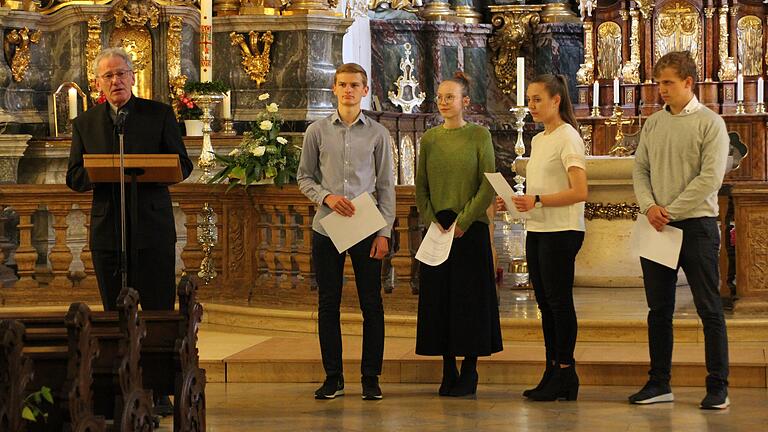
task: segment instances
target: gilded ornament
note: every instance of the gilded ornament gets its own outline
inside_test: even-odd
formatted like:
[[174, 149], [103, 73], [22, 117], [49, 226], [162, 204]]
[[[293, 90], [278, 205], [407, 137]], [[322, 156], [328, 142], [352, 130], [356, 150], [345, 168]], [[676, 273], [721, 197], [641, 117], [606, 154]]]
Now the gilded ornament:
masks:
[[412, 113], [414, 108], [418, 107], [425, 100], [425, 92], [415, 93], [419, 83], [413, 76], [413, 62], [411, 58], [411, 43], [405, 43], [404, 46], [405, 51], [404, 56], [400, 61], [400, 69], [402, 73], [396, 80], [395, 85], [397, 88], [397, 93], [390, 90], [388, 93], [389, 100], [396, 106], [401, 107], [403, 113]]
[[400, 146], [400, 169], [399, 176], [401, 185], [415, 185], [416, 161], [415, 149], [410, 135], [406, 135], [401, 139]]
[[279, 15], [279, 10], [272, 7], [264, 7], [264, 0], [241, 0], [239, 10], [240, 15]]
[[[375, 10], [380, 8], [384, 9], [403, 10], [410, 12], [416, 12], [418, 7], [419, 8], [423, 6], [423, 2], [420, 0], [355, 0], [347, 3], [347, 10], [352, 9], [356, 10], [360, 8], [360, 4], [366, 5], [364, 15], [361, 16], [367, 16], [367, 10]], [[344, 14], [349, 17], [357, 16], [357, 15]]]
[[[186, 75], [181, 74], [181, 44], [182, 18], [178, 16], [170, 16], [169, 23], [167, 45], [167, 58], [169, 82], [170, 98], [175, 99], [181, 96], [184, 92], [183, 88], [186, 83], [187, 79]], [[175, 103], [171, 105], [178, 116], [178, 104]]]
[[704, 9], [705, 15], [707, 19], [712, 19], [716, 10], [714, 7], [708, 7]]
[[629, 61], [624, 64], [622, 68], [622, 75], [624, 83], [631, 84], [640, 84], [640, 77], [639, 72], [641, 59], [640, 56], [639, 33], [639, 15], [637, 10], [630, 11], [631, 21], [630, 48], [631, 57]]
[[[258, 89], [266, 80], [266, 76], [270, 70], [270, 49], [274, 39], [271, 31], [267, 31], [261, 34], [252, 30], [249, 34], [249, 43], [246, 43], [244, 36], [235, 32], [230, 33], [231, 46], [240, 46], [241, 50], [242, 60], [241, 64], [248, 75], [256, 84]], [[264, 45], [260, 54], [258, 49], [259, 39]]]
[[589, 63], [581, 63], [576, 75], [576, 79], [578, 84], [583, 85], [588, 85], [594, 81], [594, 65]]
[[623, 128], [626, 125], [631, 125], [634, 121], [634, 119], [625, 119], [623, 116], [623, 111], [620, 106], [615, 106], [613, 114], [609, 119], [605, 121], [605, 125], [610, 126], [616, 126], [616, 133], [614, 137], [614, 143], [609, 151], [609, 155], [619, 157], [625, 157], [630, 156], [631, 151], [625, 144]]
[[593, 125], [580, 125], [579, 127], [581, 136], [584, 142], [585, 154], [587, 156], [591, 155], [591, 151], [593, 140], [592, 135], [593, 129]]
[[144, 26], [148, 24], [150, 28], [156, 28], [159, 23], [159, 19], [160, 11], [158, 6], [153, 0], [119, 0], [113, 8], [113, 13], [115, 17], [115, 27], [120, 28], [124, 26], [135, 27]]
[[95, 100], [99, 98], [99, 92], [96, 87], [96, 78], [94, 70], [94, 65], [95, 59], [101, 50], [101, 43], [100, 39], [101, 33], [101, 21], [99, 16], [93, 14], [88, 21], [88, 38], [86, 44], [86, 67], [89, 89], [89, 94], [92, 100]]
[[584, 32], [584, 62], [581, 64], [576, 76], [577, 83], [581, 85], [590, 85], [594, 80], [594, 65], [593, 42], [592, 43], [593, 35], [593, 26], [592, 22], [586, 22], [583, 24]]
[[131, 58], [134, 72], [135, 82], [132, 88], [133, 93], [139, 97], [148, 99], [152, 99], [152, 74], [153, 70], [152, 63], [152, 38], [148, 29], [143, 26], [132, 26], [117, 28], [111, 33], [109, 46], [113, 46], [122, 47]]
[[718, 72], [718, 76], [721, 81], [735, 81], [737, 73], [735, 59], [729, 55], [728, 13], [728, 6], [721, 6], [719, 13], [719, 51], [720, 67]]
[[762, 74], [763, 42], [763, 29], [761, 19], [753, 15], [748, 15], [739, 19], [737, 24], [738, 56], [742, 65], [742, 72], [744, 76], [756, 76]]
[[610, 220], [619, 219], [627, 219], [636, 220], [639, 211], [639, 207], [636, 203], [629, 204], [625, 202], [619, 203], [602, 203], [586, 202], [585, 205], [584, 215], [587, 220], [600, 219]]
[[197, 275], [207, 284], [211, 282], [217, 275], [214, 264], [212, 254], [214, 248], [218, 242], [218, 230], [216, 224], [216, 218], [213, 210], [206, 201], [200, 214], [200, 220], [197, 225], [197, 232], [198, 240], [203, 252], [203, 257], [200, 265], [200, 269]]
[[651, 12], [655, 6], [653, 2], [649, 0], [634, 0], [637, 6], [641, 13], [644, 20], [648, 20], [651, 16]]
[[612, 79], [621, 75], [622, 59], [622, 35], [620, 26], [616, 22], [609, 21], [601, 24], [598, 28], [598, 45], [597, 49], [598, 53], [598, 66], [599, 78], [604, 79]]
[[500, 88], [504, 94], [510, 95], [514, 92], [516, 85], [516, 59], [522, 44], [531, 37], [533, 28], [540, 22], [540, 16], [538, 12], [541, 8], [540, 4], [538, 8], [531, 6], [513, 8], [509, 6], [507, 11], [502, 7], [491, 7], [494, 34], [489, 38], [489, 46], [493, 52], [492, 62], [494, 66], [494, 71]]
[[5, 36], [4, 43], [4, 49], [6, 61], [11, 60], [10, 65], [14, 81], [18, 82], [22, 81], [30, 64], [31, 59], [30, 50], [30, 44], [39, 42], [41, 35], [39, 30], [30, 32], [29, 28], [25, 27], [21, 29], [13, 29]]
[[655, 31], [654, 58], [657, 60], [667, 53], [675, 51], [689, 51], [696, 63], [698, 76], [702, 77], [702, 31], [699, 12], [693, 5], [685, 2], [671, 2], [663, 6], [657, 17]]

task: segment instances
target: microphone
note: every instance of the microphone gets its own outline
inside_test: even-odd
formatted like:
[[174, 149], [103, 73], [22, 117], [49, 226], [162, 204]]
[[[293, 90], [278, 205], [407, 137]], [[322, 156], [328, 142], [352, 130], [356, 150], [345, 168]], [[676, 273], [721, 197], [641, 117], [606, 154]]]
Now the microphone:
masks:
[[129, 113], [127, 109], [123, 109], [118, 112], [115, 121], [115, 127], [117, 130], [119, 134], [123, 134], [126, 120]]

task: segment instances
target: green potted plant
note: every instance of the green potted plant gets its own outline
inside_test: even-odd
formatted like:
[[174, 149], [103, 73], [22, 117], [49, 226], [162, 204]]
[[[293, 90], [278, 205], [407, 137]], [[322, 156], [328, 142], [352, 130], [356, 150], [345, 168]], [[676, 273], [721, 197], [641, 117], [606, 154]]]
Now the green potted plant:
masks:
[[264, 110], [257, 115], [256, 120], [251, 123], [251, 130], [245, 132], [239, 146], [226, 155], [214, 155], [223, 167], [209, 182], [214, 183], [228, 181], [231, 188], [237, 185], [249, 186], [255, 184], [275, 184], [279, 186], [295, 180], [299, 162], [300, 148], [290, 143], [287, 138], [280, 136], [280, 131], [283, 121], [279, 113], [279, 106], [275, 102], [268, 103], [269, 93], [264, 93], [257, 98], [266, 104]]

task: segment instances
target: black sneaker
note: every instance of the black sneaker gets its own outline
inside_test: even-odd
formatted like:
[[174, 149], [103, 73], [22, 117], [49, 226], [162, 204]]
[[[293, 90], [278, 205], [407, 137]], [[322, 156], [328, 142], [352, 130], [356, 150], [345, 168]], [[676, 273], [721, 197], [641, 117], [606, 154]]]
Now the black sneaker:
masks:
[[729, 408], [730, 402], [728, 395], [727, 387], [721, 387], [719, 388], [708, 388], [706, 397], [702, 401], [700, 405], [700, 409], [717, 410]]
[[379, 400], [383, 398], [381, 389], [379, 385], [377, 376], [364, 376], [361, 378], [362, 388], [362, 400]]
[[638, 392], [629, 397], [629, 402], [633, 404], [650, 404], [666, 402], [674, 402], [674, 396], [668, 383], [662, 383], [655, 381], [648, 381], [644, 387]]
[[322, 386], [315, 391], [315, 399], [333, 399], [338, 396], [344, 396], [344, 381], [343, 376], [327, 376]]

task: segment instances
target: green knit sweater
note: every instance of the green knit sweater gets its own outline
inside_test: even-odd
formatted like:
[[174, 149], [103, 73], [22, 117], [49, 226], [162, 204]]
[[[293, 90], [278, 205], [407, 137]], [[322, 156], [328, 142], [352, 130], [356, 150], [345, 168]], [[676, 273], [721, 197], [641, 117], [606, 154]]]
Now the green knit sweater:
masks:
[[490, 132], [484, 127], [467, 122], [463, 127], [455, 129], [446, 129], [442, 126], [433, 127], [422, 136], [416, 179], [416, 203], [422, 220], [427, 224], [436, 222], [435, 213], [449, 208], [457, 213], [457, 226], [465, 232], [474, 221], [489, 223], [486, 211], [493, 199], [494, 192], [484, 175], [485, 172], [495, 172], [495, 158]]

